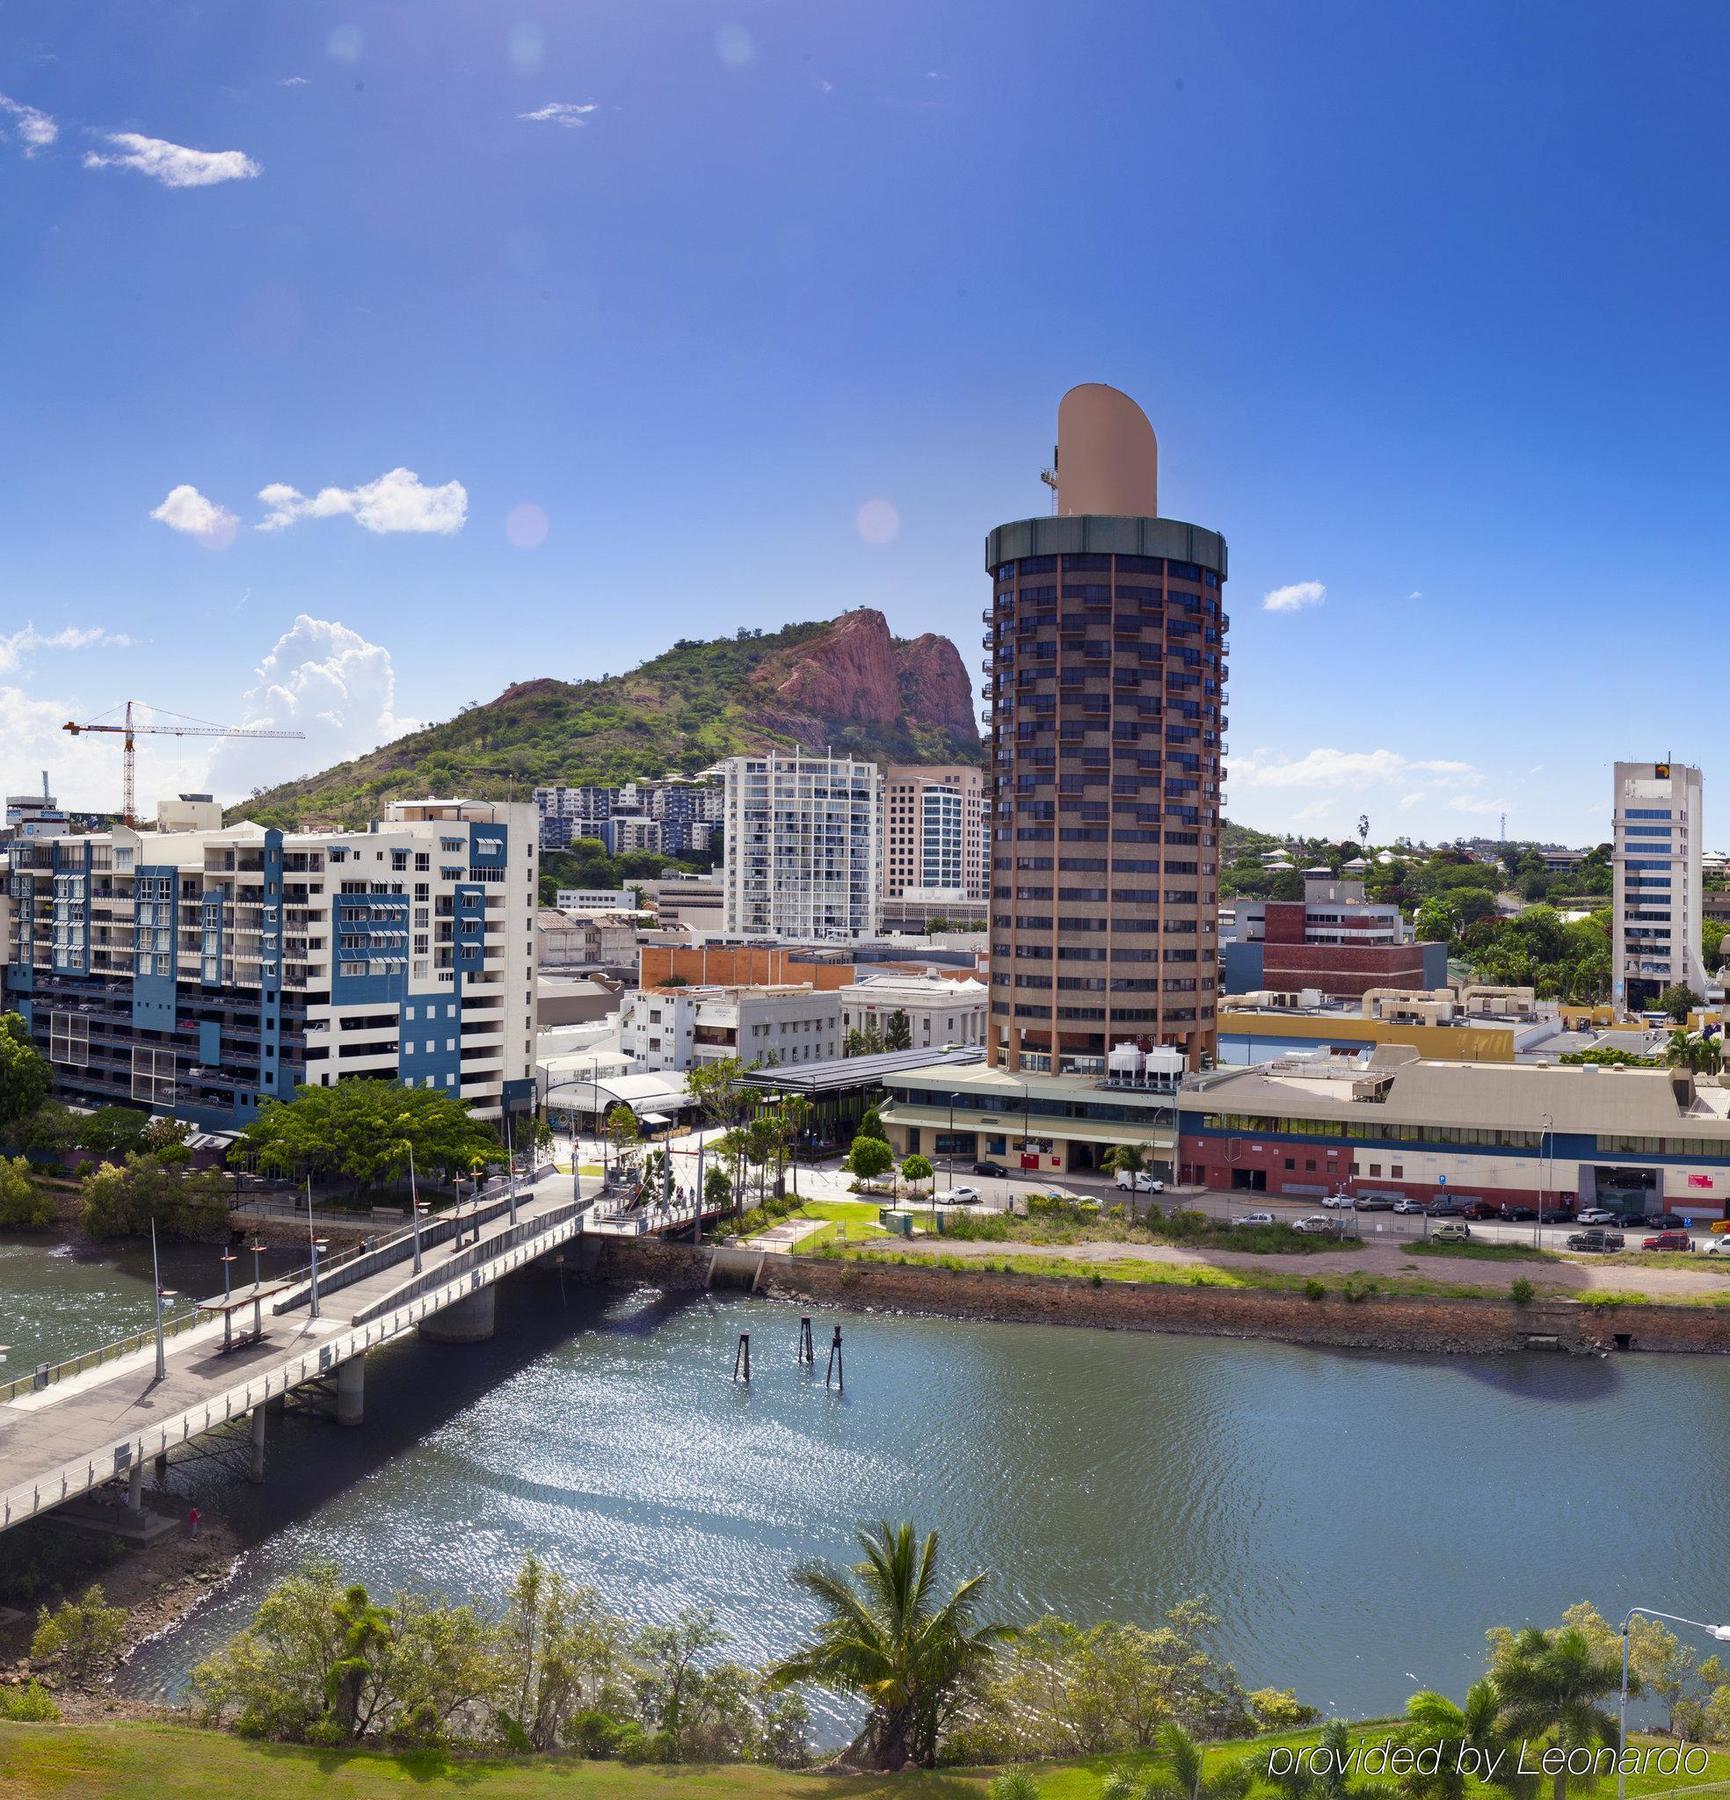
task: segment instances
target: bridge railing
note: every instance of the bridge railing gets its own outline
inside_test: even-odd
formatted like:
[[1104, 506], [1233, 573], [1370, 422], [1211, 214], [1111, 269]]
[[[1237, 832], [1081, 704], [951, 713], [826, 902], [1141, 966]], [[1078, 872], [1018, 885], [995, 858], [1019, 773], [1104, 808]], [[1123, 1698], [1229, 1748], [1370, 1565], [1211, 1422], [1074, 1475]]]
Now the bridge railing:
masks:
[[[34, 1367], [31, 1372], [0, 1384], [0, 1404], [41, 1389], [104, 1363], [135, 1352], [154, 1343], [155, 1328], [152, 1324], [123, 1337], [58, 1362]], [[200, 1315], [194, 1307], [164, 1316], [164, 1338], [175, 1336], [200, 1322]]]
[[[268, 1400], [335, 1370], [340, 1364], [394, 1338], [474, 1289], [477, 1271], [469, 1271], [400, 1306], [389, 1315], [317, 1344], [273, 1371], [234, 1386], [96, 1454], [52, 1467], [34, 1481], [21, 1483], [0, 1494], [0, 1531], [128, 1473], [134, 1465], [229, 1421], [243, 1417]], [[574, 1204], [570, 1215], [549, 1226], [533, 1220], [534, 1234], [488, 1261], [487, 1272], [497, 1277], [529, 1262], [577, 1234], [580, 1227]]]

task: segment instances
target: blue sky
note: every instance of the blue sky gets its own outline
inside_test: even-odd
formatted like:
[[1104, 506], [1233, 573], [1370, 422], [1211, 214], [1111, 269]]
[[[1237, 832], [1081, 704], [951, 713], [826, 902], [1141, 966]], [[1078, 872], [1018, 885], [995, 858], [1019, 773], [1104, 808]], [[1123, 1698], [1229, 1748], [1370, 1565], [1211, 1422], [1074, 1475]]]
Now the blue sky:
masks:
[[17, 0], [0, 18], [0, 785], [31, 784], [45, 758], [69, 803], [112, 803], [114, 752], [55, 729], [130, 696], [204, 719], [296, 722], [306, 745], [154, 744], [140, 761], [146, 791], [210, 780], [229, 793], [327, 763], [525, 677], [616, 672], [680, 637], [880, 606], [898, 631], [947, 630], [978, 670], [984, 531], [1041, 510], [1058, 395], [1076, 380], [1109, 380], [1140, 399], [1161, 437], [1163, 511], [1224, 530], [1232, 551], [1231, 814], [1251, 824], [1434, 837], [1488, 830], [1589, 842], [1603, 835], [1616, 756], [1699, 760], [1711, 808], [1726, 541], [1726, 30], [1708, 6], [1044, 3], [998, 0], [761, 3], [155, 5]]

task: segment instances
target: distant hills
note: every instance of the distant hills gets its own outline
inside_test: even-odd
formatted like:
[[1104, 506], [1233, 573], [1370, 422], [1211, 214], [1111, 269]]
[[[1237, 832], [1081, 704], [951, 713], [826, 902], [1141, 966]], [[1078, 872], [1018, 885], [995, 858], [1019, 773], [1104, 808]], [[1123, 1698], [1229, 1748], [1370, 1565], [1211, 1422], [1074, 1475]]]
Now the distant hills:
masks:
[[885, 761], [978, 763], [982, 757], [971, 682], [954, 643], [935, 634], [895, 639], [882, 613], [862, 608], [825, 622], [789, 625], [778, 632], [701, 641], [685, 640], [626, 674], [573, 683], [544, 677], [512, 685], [496, 698], [321, 773], [257, 792], [229, 814], [269, 824], [359, 826], [388, 799], [433, 794], [526, 799], [534, 785], [619, 783], [695, 771], [724, 756], [774, 748], [847, 753]]

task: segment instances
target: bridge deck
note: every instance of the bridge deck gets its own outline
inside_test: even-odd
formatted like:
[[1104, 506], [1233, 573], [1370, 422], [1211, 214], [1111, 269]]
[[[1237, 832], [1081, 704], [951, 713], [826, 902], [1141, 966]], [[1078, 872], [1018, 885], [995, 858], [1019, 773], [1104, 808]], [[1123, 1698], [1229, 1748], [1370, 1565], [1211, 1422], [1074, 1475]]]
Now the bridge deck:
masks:
[[[521, 1191], [515, 1231], [504, 1215], [481, 1228], [479, 1247], [445, 1242], [425, 1249], [422, 1278], [413, 1277], [411, 1253], [335, 1291], [321, 1293], [320, 1319], [312, 1320], [305, 1299], [280, 1314], [264, 1313], [264, 1339], [225, 1351], [220, 1319], [184, 1331], [166, 1342], [166, 1378], [156, 1380], [154, 1344], [0, 1404], [0, 1530], [107, 1481], [145, 1459], [223, 1423], [409, 1329], [423, 1318], [578, 1234], [583, 1218], [572, 1214], [572, 1190], [561, 1177]], [[391, 1307], [391, 1296], [412, 1286], [417, 1292]]]

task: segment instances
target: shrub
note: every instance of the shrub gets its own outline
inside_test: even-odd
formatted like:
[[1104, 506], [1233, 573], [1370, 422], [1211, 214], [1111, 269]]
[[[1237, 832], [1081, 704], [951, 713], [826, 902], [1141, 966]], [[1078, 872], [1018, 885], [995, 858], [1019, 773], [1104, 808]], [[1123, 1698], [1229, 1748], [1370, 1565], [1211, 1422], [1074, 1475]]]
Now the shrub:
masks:
[[0, 1719], [18, 1722], [52, 1722], [60, 1719], [60, 1711], [51, 1697], [36, 1678], [32, 1678], [19, 1688], [0, 1688]]
[[1039, 1800], [1040, 1789], [1028, 1771], [1019, 1768], [1002, 1771], [993, 1778], [988, 1791], [990, 1800]]
[[45, 1606], [40, 1609], [29, 1653], [34, 1661], [58, 1663], [63, 1673], [73, 1681], [83, 1680], [124, 1643], [126, 1610], [108, 1605], [101, 1585], [93, 1584], [76, 1599], [66, 1599], [52, 1612]]
[[0, 1229], [46, 1229], [56, 1222], [57, 1208], [52, 1194], [37, 1184], [32, 1175], [26, 1158], [21, 1156], [8, 1160], [0, 1156]]
[[1005, 1241], [1011, 1236], [1008, 1220], [999, 1215], [979, 1216], [968, 1214], [957, 1214], [944, 1219], [944, 1236], [963, 1241]]
[[1509, 1291], [1510, 1300], [1517, 1306], [1525, 1306], [1531, 1304], [1535, 1296], [1535, 1288], [1529, 1279], [1522, 1277], [1511, 1284]]
[[1305, 1283], [1303, 1291], [1307, 1299], [1313, 1302], [1320, 1302], [1326, 1298], [1327, 1289], [1324, 1283], [1318, 1279], [1311, 1278]]
[[1342, 1297], [1349, 1303], [1357, 1304], [1362, 1302], [1377, 1291], [1377, 1284], [1372, 1281], [1360, 1281], [1356, 1276], [1348, 1276], [1342, 1287]]

